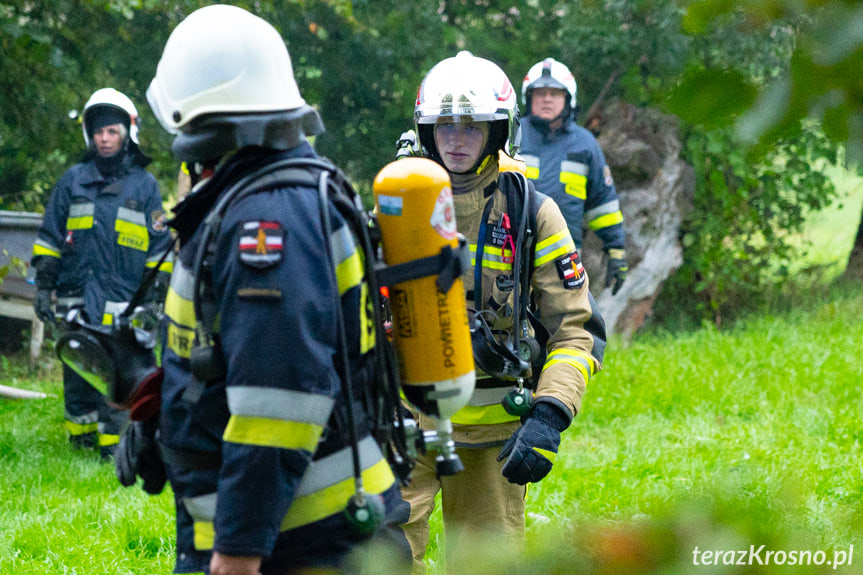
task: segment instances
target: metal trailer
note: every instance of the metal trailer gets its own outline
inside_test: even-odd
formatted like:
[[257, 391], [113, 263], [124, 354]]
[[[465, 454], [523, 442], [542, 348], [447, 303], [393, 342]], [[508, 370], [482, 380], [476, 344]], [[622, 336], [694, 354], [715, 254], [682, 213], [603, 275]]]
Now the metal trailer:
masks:
[[[0, 316], [31, 321], [30, 359], [34, 362], [39, 356], [44, 334], [44, 325], [35, 315], [33, 304], [36, 288], [33, 282], [35, 272], [29, 265], [33, 245], [42, 222], [42, 214], [26, 212], [0, 211], [0, 267], [9, 266], [9, 272], [0, 285]], [[24, 271], [11, 264], [13, 257], [21, 260], [25, 266]]]

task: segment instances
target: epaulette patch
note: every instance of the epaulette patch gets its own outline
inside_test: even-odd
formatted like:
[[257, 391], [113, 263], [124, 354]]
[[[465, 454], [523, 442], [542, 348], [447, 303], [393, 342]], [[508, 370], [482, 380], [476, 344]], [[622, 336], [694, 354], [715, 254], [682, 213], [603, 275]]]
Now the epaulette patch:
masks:
[[241, 225], [239, 241], [239, 258], [242, 263], [252, 267], [262, 269], [280, 263], [283, 251], [284, 230], [279, 222], [267, 221], [248, 221]]

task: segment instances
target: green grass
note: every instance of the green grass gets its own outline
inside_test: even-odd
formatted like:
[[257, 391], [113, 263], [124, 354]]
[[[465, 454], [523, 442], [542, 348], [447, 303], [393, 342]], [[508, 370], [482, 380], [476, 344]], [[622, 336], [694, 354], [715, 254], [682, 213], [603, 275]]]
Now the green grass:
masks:
[[[581, 412], [565, 435], [553, 473], [529, 491], [527, 559], [518, 559], [501, 546], [471, 542], [471, 558], [458, 572], [481, 573], [555, 573], [692, 572], [693, 548], [739, 550], [764, 544], [773, 551], [840, 551], [855, 547], [854, 563], [838, 573], [863, 573], [863, 432], [860, 394], [863, 371], [859, 350], [863, 337], [863, 291], [854, 285], [825, 292], [789, 313], [750, 319], [723, 333], [709, 328], [685, 334], [658, 334], [638, 339], [627, 347], [613, 340], [603, 372], [593, 381]], [[16, 361], [5, 361], [2, 383], [53, 393], [47, 400], [0, 400], [0, 574], [170, 573], [173, 560], [173, 508], [170, 489], [156, 498], [118, 485], [111, 465], [100, 464], [96, 455], [68, 449], [63, 432], [58, 370], [31, 375]], [[443, 573], [440, 513], [434, 515], [429, 573]], [[751, 568], [718, 565], [706, 572], [751, 572]], [[807, 566], [796, 573], [831, 572], [832, 567]], [[777, 566], [756, 567], [755, 572], [776, 572]], [[466, 542], [451, 541], [453, 550]]]
[[[863, 573], [863, 404], [861, 400], [863, 323], [863, 290], [853, 285], [818, 292], [792, 311], [741, 321], [725, 332], [707, 328], [690, 333], [641, 335], [628, 345], [613, 339], [607, 353], [605, 369], [592, 383], [581, 412], [565, 435], [553, 472], [528, 492], [526, 553], [519, 554], [495, 542], [450, 540], [449, 550], [467, 548], [470, 559], [456, 566], [459, 573], [569, 574], [574, 573], [827, 573]], [[101, 464], [96, 454], [70, 450], [63, 431], [60, 373], [48, 350], [41, 370], [29, 370], [24, 356], [0, 357], [0, 383], [51, 394], [46, 400], [0, 400], [0, 575], [168, 574], [172, 570], [174, 554], [174, 511], [170, 486], [157, 498], [118, 484], [112, 465]], [[828, 265], [821, 282], [840, 274], [855, 236], [863, 199], [863, 180], [846, 172], [835, 171], [841, 203], [813, 216], [799, 241], [812, 241], [801, 256], [800, 269]], [[825, 551], [828, 559], [854, 545], [851, 567], [726, 566], [694, 567], [693, 549], [744, 550], [762, 545], [775, 551]], [[429, 574], [444, 574], [442, 521], [439, 506], [432, 516]]]
[[72, 450], [67, 444], [63, 427], [63, 416], [61, 375], [56, 367], [31, 376], [16, 362], [5, 361], [0, 382], [20, 388], [43, 391], [52, 395], [44, 400], [0, 400], [0, 560], [0, 571], [3, 575], [58, 574], [155, 574], [172, 572], [174, 548], [173, 499], [169, 489], [157, 497], [149, 497], [141, 489], [124, 489], [115, 478], [113, 465], [100, 463], [98, 453]]

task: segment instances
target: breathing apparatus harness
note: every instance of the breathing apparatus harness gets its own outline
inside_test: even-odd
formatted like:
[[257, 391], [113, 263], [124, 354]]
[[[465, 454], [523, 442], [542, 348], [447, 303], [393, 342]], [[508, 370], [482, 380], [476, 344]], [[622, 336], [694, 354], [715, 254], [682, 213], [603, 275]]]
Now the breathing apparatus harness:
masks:
[[[525, 378], [529, 380], [530, 388], [534, 389], [545, 358], [545, 344], [549, 335], [533, 313], [530, 295], [530, 279], [532, 275], [538, 205], [524, 175], [518, 172], [502, 172], [499, 183], [506, 198], [507, 210], [513, 214], [512, 219], [507, 212], [501, 218], [502, 225], [507, 232], [502, 249], [503, 262], [512, 264], [512, 276], [498, 276], [495, 287], [502, 293], [512, 292], [512, 322], [510, 332], [490, 327], [499, 316], [493, 309], [473, 310], [471, 330], [474, 356], [477, 365], [485, 372], [495, 378], [516, 381], [516, 385], [502, 401], [503, 408], [512, 415], [523, 416], [530, 412], [531, 394], [524, 387]], [[489, 199], [485, 204], [477, 244], [474, 269], [474, 298], [482, 297], [482, 266], [487, 224], [493, 202]], [[499, 309], [504, 302], [495, 302], [493, 295], [488, 302], [489, 307]], [[536, 337], [530, 335], [529, 327], [533, 327]]]
[[[358, 390], [351, 378], [347, 339], [341, 302], [336, 306], [340, 357], [343, 368], [342, 386], [345, 397], [347, 427], [351, 445], [355, 490], [345, 511], [348, 521], [359, 534], [371, 534], [383, 520], [384, 506], [381, 496], [368, 494], [364, 490], [358, 448], [359, 423], [354, 409], [361, 393], [372, 416], [371, 432], [384, 451], [391, 467], [400, 481], [405, 484], [414, 465], [415, 449], [410, 445], [400, 401], [398, 372], [392, 347], [386, 336], [384, 311], [379, 288], [419, 277], [438, 275], [438, 285], [446, 291], [462, 273], [466, 249], [460, 251], [447, 247], [438, 255], [395, 266], [387, 267], [378, 260], [379, 233], [374, 218], [363, 209], [360, 197], [339, 169], [326, 159], [292, 158], [277, 161], [243, 177], [223, 194], [204, 220], [201, 240], [194, 262], [193, 304], [197, 320], [196, 334], [189, 361], [198, 385], [189, 386], [184, 394], [185, 399], [196, 402], [207, 383], [223, 379], [226, 373], [226, 366], [220, 343], [213, 327], [217, 323], [218, 306], [213, 289], [212, 268], [218, 232], [228, 207], [243, 198], [275, 187], [296, 186], [314, 187], [318, 190], [322, 227], [326, 238], [331, 237], [330, 203], [351, 229], [366, 257], [362, 258], [375, 324], [375, 342], [373, 357], [376, 374], [367, 390]], [[335, 283], [335, 270], [330, 266], [332, 279]]]

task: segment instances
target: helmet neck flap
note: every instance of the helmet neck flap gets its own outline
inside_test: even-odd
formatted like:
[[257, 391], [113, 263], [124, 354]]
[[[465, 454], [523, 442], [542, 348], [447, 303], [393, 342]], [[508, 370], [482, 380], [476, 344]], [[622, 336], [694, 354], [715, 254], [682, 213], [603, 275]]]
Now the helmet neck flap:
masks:
[[205, 162], [215, 160], [234, 150], [249, 146], [257, 146], [278, 150], [285, 150], [295, 148], [306, 140], [306, 136], [318, 135], [324, 132], [324, 127], [319, 115], [312, 107], [306, 105], [296, 109], [265, 113], [243, 114], [216, 114], [204, 116], [192, 122], [178, 134], [172, 145], [172, 151], [175, 157], [187, 162]]

